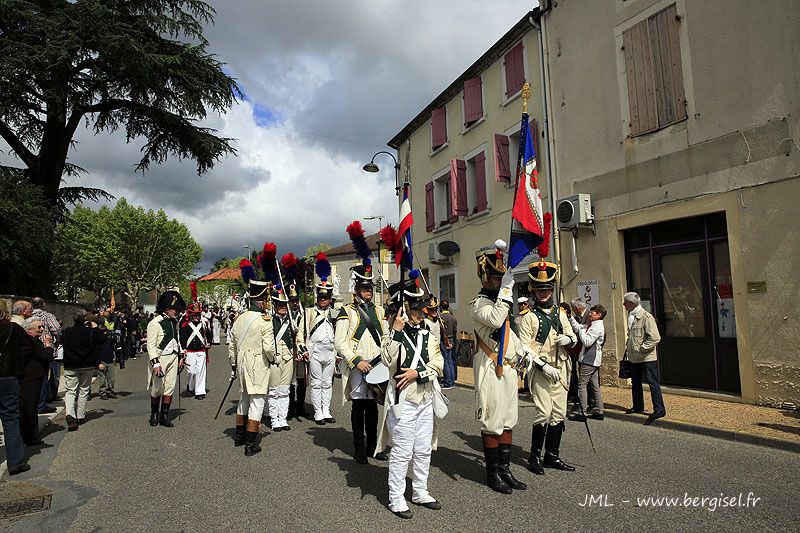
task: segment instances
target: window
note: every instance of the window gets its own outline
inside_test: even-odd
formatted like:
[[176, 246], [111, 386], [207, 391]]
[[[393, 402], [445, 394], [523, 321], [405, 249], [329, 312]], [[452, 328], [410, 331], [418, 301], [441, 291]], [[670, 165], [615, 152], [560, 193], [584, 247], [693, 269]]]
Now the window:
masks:
[[495, 177], [497, 182], [511, 183], [510, 144], [510, 140], [508, 136], [499, 134], [495, 134], [494, 138], [495, 158]]
[[623, 45], [630, 116], [630, 135], [634, 136], [655, 131], [682, 120], [687, 117], [678, 31], [679, 18], [674, 4], [623, 32]]
[[482, 96], [482, 87], [481, 76], [464, 80], [463, 98], [464, 110], [464, 128], [468, 127], [483, 117]]
[[458, 219], [453, 210], [450, 172], [449, 169], [435, 178], [430, 184], [431, 188], [430, 194], [426, 186], [426, 192], [431, 195], [431, 204], [433, 208], [430, 215], [426, 211], [426, 227], [430, 227], [429, 231], [433, 231], [435, 228], [444, 226]]
[[426, 231], [431, 232], [435, 227], [435, 199], [434, 182], [430, 182], [426, 184], [425, 193], [425, 205], [426, 227]]
[[445, 107], [433, 109], [431, 120], [431, 129], [432, 151], [434, 151], [447, 143], [446, 111]]
[[481, 151], [466, 162], [467, 202], [467, 214], [475, 214], [485, 211], [488, 207], [486, 187], [486, 161], [485, 152]]
[[456, 293], [456, 277], [455, 273], [439, 275], [439, 301], [447, 300], [451, 306], [457, 304]]
[[522, 89], [525, 82], [525, 76], [523, 50], [523, 44], [521, 41], [507, 53], [504, 58], [505, 88], [505, 95], [507, 99], [513, 96]]

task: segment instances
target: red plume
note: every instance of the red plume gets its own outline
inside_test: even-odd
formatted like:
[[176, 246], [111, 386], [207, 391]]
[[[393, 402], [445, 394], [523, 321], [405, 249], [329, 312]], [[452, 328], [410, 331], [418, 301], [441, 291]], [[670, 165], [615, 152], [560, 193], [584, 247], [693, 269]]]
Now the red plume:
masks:
[[351, 224], [347, 226], [346, 231], [352, 241], [359, 238], [364, 237], [364, 231], [360, 221], [356, 220], [351, 223]]
[[198, 299], [197, 286], [197, 282], [195, 281], [191, 281], [190, 283], [191, 297], [192, 301], [196, 302]]
[[281, 261], [281, 265], [287, 270], [297, 265], [298, 260], [296, 256], [292, 253], [287, 253], [282, 257]]
[[328, 260], [327, 256], [324, 251], [323, 253], [322, 251], [315, 256], [316, 261], [324, 261]]
[[379, 231], [379, 235], [381, 240], [388, 249], [394, 250], [397, 242], [397, 230], [390, 224], [389, 224], [383, 228]]
[[242, 259], [239, 264], [239, 267], [240, 269], [246, 267], [252, 267], [252, 263], [247, 259]]
[[277, 254], [277, 248], [275, 243], [268, 242], [264, 244], [262, 253], [264, 254], [264, 259], [273, 262]]
[[544, 239], [537, 248], [537, 252], [540, 258], [544, 258], [548, 256], [550, 252], [550, 238], [552, 222], [552, 213], [544, 213], [543, 220], [544, 228]]

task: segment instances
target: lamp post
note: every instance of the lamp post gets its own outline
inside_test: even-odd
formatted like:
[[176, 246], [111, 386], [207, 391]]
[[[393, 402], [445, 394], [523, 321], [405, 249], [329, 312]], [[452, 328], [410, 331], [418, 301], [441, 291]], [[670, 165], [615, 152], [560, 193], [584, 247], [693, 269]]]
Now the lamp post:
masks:
[[[378, 251], [377, 255], [378, 263], [380, 270], [381, 277], [385, 280], [383, 265], [381, 257], [381, 242], [380, 237], [377, 242], [378, 246]], [[375, 215], [373, 216], [368, 216], [364, 217], [364, 220], [378, 220], [378, 224], [379, 232], [382, 227], [382, 219], [385, 217], [382, 215]], [[384, 283], [380, 283], [380, 302], [382, 306], [384, 303]]]
[[396, 195], [400, 197], [402, 187], [405, 183], [401, 184], [399, 175], [400, 165], [397, 159], [392, 153], [385, 151], [380, 151], [372, 156], [371, 161], [362, 167], [365, 171], [372, 173], [378, 173], [380, 169], [374, 162], [375, 159], [378, 155], [383, 154], [390, 156], [394, 163], [395, 175], [395, 185]]
[[251, 248], [249, 244], [245, 244], [241, 247], [246, 250], [247, 250], [247, 257], [246, 257], [249, 261], [251, 258], [251, 254], [250, 250]]

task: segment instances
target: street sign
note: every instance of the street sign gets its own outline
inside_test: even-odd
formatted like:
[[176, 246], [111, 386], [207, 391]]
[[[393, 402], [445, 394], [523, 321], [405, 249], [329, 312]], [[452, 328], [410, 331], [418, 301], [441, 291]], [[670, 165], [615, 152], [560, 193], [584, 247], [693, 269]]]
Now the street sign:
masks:
[[599, 285], [597, 280], [577, 281], [577, 296], [585, 301], [588, 307], [599, 304], [600, 300]]

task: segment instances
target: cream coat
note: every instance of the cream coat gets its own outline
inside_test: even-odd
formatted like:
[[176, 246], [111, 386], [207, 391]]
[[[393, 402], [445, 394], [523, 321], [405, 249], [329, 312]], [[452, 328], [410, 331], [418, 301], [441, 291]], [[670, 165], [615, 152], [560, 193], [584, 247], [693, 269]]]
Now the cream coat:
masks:
[[[164, 374], [162, 378], [158, 378], [153, 374], [152, 365], [147, 367], [147, 387], [152, 397], [156, 397], [162, 394], [171, 395], [174, 391], [177, 380], [179, 357], [179, 352], [174, 352], [164, 356], [159, 348], [165, 335], [161, 323], [165, 318], [163, 315], [157, 315], [154, 319], [149, 322], [147, 326], [147, 341], [146, 345], [149, 361], [159, 359]], [[179, 340], [178, 326], [176, 324], [176, 341]]]
[[229, 345], [229, 360], [231, 364], [236, 366], [240, 380], [240, 386], [245, 393], [252, 395], [262, 395], [267, 393], [269, 387], [270, 365], [275, 359], [275, 348], [272, 323], [271, 318], [259, 312], [253, 311], [246, 311], [235, 320], [231, 333], [231, 341]]
[[[518, 418], [518, 375], [516, 370], [508, 365], [504, 365], [503, 376], [498, 378], [495, 371], [495, 364], [478, 346], [473, 359], [476, 401], [476, 419], [482, 423], [481, 432], [500, 436], [505, 429], [511, 429], [516, 425]], [[505, 320], [508, 316], [510, 306], [507, 302], [500, 300], [493, 301], [485, 295], [481, 294], [470, 303], [470, 314], [474, 331], [492, 351], [496, 351], [498, 343], [489, 337], [493, 332], [503, 326]], [[516, 334], [511, 330], [505, 361], [510, 364], [515, 363], [518, 357], [522, 355], [522, 346]]]
[[[440, 350], [439, 343], [434, 334], [427, 330], [422, 329], [419, 334], [426, 336], [427, 352], [429, 360], [420, 376], [429, 378], [427, 382], [420, 384], [415, 381], [407, 385], [405, 400], [417, 404], [431, 400], [434, 392], [432, 381], [437, 379], [443, 375], [444, 360]], [[394, 338], [394, 330], [392, 330], [382, 338], [382, 361], [389, 369], [391, 377], [397, 373], [400, 357], [406, 358], [405, 351], [401, 350], [402, 344]], [[390, 409], [391, 398], [399, 392], [394, 387], [395, 380], [390, 379], [389, 386], [392, 390], [387, 392], [387, 403], [382, 411], [376, 453], [393, 444], [387, 420]], [[433, 450], [437, 449], [437, 431], [438, 419], [434, 416], [433, 432], [431, 437]]]
[[[360, 322], [359, 312], [351, 304], [342, 308], [347, 312], [347, 317], [338, 318], [335, 327], [335, 348], [346, 364], [342, 366], [343, 405], [351, 399], [349, 381], [351, 371], [359, 372], [355, 368], [357, 359], [369, 361], [381, 355], [381, 346], [376, 344], [371, 334], [365, 330], [360, 340], [353, 338]], [[388, 331], [383, 308], [376, 305], [376, 312], [380, 325], [380, 331], [384, 332]]]
[[[273, 361], [276, 363], [271, 366], [270, 371], [270, 379], [269, 388], [273, 388], [290, 385], [295, 374], [295, 364], [292, 346], [288, 345], [282, 338], [277, 343], [277, 354]], [[276, 336], [279, 332], [274, 330], [274, 324], [271, 328]], [[272, 325], [272, 318], [269, 323]]]

